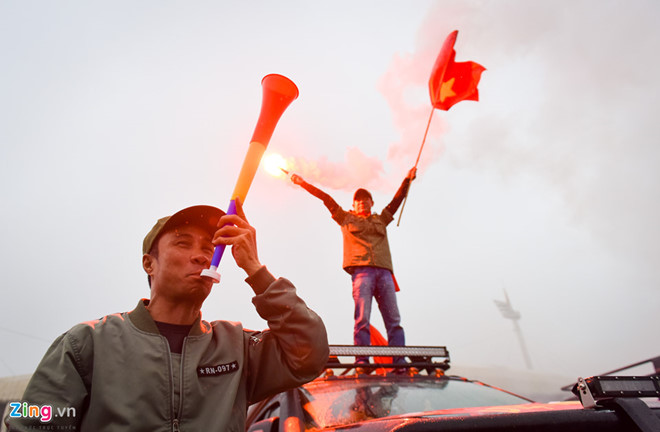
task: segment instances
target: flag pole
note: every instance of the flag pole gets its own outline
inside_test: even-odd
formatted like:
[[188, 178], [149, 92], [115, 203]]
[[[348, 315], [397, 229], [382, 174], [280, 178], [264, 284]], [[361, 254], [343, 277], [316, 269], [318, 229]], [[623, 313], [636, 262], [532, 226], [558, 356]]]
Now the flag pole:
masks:
[[[427, 136], [435, 109], [435, 107], [432, 107], [431, 111], [423, 138], [414, 167], [417, 168], [421, 155]], [[397, 223], [397, 227], [399, 226], [404, 208], [407, 200], [409, 191], [411, 186], [410, 183], [406, 192], [399, 216]]]

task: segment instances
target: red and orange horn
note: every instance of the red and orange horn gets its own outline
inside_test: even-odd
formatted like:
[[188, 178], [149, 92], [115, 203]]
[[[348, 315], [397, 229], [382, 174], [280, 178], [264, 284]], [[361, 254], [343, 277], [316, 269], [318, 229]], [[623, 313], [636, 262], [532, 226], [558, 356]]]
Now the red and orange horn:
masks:
[[[262, 79], [263, 93], [261, 111], [245, 158], [227, 210], [227, 214], [236, 214], [236, 199], [243, 203], [257, 170], [263, 155], [268, 145], [277, 124], [283, 113], [293, 100], [297, 98], [299, 93], [297, 86], [289, 79], [279, 74], [269, 74]], [[216, 245], [210, 268], [202, 271], [201, 275], [209, 277], [217, 283], [221, 279], [217, 269], [225, 249], [225, 245]]]
[[292, 81], [282, 75], [271, 74], [264, 77], [262, 81], [263, 93], [261, 112], [251, 140], [250, 145], [241, 170], [232, 196], [232, 200], [239, 198], [241, 203], [244, 203], [245, 197], [253, 179], [264, 152], [265, 152], [278, 121], [290, 103], [298, 97], [298, 89]]

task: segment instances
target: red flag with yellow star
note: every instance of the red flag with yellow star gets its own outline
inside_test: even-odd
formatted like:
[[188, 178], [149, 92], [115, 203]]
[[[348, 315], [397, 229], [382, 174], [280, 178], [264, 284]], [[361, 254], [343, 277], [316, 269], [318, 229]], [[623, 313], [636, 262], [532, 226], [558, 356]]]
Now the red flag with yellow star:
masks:
[[454, 45], [459, 31], [455, 30], [446, 39], [434, 65], [429, 82], [429, 88], [432, 105], [436, 108], [446, 111], [455, 104], [464, 100], [469, 100], [478, 101], [478, 91], [477, 86], [479, 82], [481, 73], [486, 69], [479, 64], [471, 61], [458, 63], [454, 61], [455, 55]]

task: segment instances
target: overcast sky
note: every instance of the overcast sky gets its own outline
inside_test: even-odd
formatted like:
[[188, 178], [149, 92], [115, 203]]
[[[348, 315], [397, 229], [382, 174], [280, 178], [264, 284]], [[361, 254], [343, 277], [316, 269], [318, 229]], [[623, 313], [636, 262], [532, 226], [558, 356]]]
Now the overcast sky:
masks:
[[[388, 203], [416, 157], [430, 111], [427, 84], [435, 58], [447, 34], [458, 29], [456, 61], [476, 61], [486, 68], [479, 86], [480, 102], [465, 101], [435, 115], [400, 226], [388, 227], [396, 274], [401, 288], [398, 298], [408, 345], [447, 345], [455, 365], [526, 368], [512, 322], [503, 318], [492, 300], [504, 300], [504, 289], [523, 318], [519, 321], [535, 370], [574, 377], [596, 374], [659, 354], [660, 298], [660, 85], [658, 81], [660, 38], [660, 3], [653, 0], [613, 1], [350, 1], [316, 2], [114, 1], [110, 2], [5, 0], [0, 3], [0, 165], [1, 227], [0, 376], [31, 373], [53, 339], [77, 323], [129, 309], [149, 293], [141, 262], [141, 240], [158, 218], [197, 203], [226, 208], [262, 104], [261, 78], [270, 73], [284, 74], [297, 84], [300, 94], [283, 115], [268, 148], [293, 162], [305, 178], [328, 192], [347, 210], [355, 188], [371, 188], [378, 213]], [[331, 343], [352, 344], [353, 308], [349, 277], [341, 268], [341, 233], [322, 203], [294, 185], [259, 170], [246, 199], [246, 214], [257, 230], [261, 261], [276, 275], [292, 279], [303, 299], [325, 319]], [[203, 306], [203, 318], [242, 321], [248, 329], [266, 327], [254, 310], [245, 276], [228, 254], [219, 267], [223, 277]], [[381, 316], [375, 309], [371, 321], [383, 331]]]

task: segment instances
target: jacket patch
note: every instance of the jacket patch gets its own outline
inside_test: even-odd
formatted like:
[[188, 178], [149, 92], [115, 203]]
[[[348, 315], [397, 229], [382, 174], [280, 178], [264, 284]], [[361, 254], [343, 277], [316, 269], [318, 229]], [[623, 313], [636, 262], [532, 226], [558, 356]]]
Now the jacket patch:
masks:
[[209, 365], [207, 366], [201, 365], [197, 367], [197, 373], [198, 377], [214, 376], [226, 374], [235, 372], [239, 370], [238, 364], [237, 360], [229, 363], [217, 365]]

